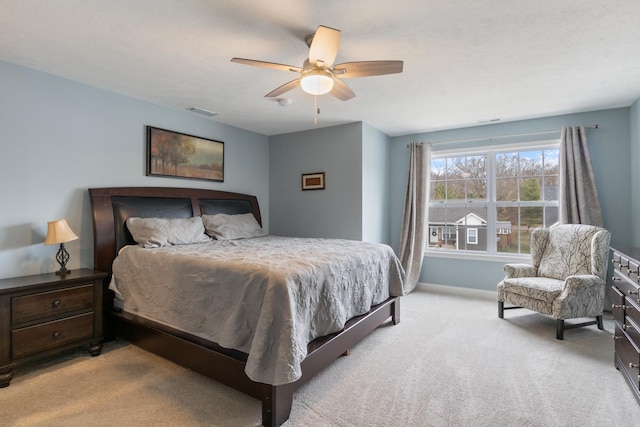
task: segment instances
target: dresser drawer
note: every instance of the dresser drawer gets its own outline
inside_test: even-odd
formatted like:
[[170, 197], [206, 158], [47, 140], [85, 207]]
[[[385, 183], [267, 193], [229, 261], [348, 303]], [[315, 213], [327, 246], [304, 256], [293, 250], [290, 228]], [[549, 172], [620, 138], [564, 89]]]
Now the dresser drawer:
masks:
[[640, 381], [639, 377], [640, 371], [639, 367], [640, 365], [640, 350], [634, 343], [630, 341], [627, 335], [616, 325], [615, 337], [620, 337], [615, 340], [615, 351], [622, 363], [621, 368], [626, 372], [626, 376], [632, 380], [634, 389], [639, 391], [640, 387]]
[[629, 260], [628, 264], [626, 268], [626, 275], [630, 278], [628, 279], [634, 280], [638, 283], [640, 284], [640, 265], [632, 260]]
[[613, 253], [612, 262], [614, 267], [620, 276], [625, 277], [634, 282], [636, 285], [640, 285], [640, 266], [638, 262], [620, 253], [615, 252]]
[[615, 287], [610, 287], [610, 296], [612, 303], [612, 311], [614, 319], [620, 324], [622, 324], [624, 319], [624, 311], [625, 297], [620, 290]]
[[93, 312], [87, 313], [62, 319], [32, 326], [18, 329], [12, 331], [12, 358], [16, 359], [40, 352], [69, 344], [82, 339], [91, 337], [93, 334]]
[[613, 285], [620, 290], [621, 293], [634, 299], [637, 300], [639, 299], [639, 292], [640, 286], [636, 282], [631, 280], [624, 274], [620, 270], [616, 269], [613, 272]]
[[626, 333], [627, 336], [637, 347], [640, 343], [640, 328], [638, 325], [631, 317], [627, 316], [623, 325], [622, 324], [622, 328]]
[[66, 289], [40, 293], [12, 298], [11, 306], [12, 318], [12, 324], [18, 324], [40, 319], [42, 319], [83, 309], [90, 309], [93, 305], [93, 285], [89, 284]]
[[[624, 309], [625, 316], [633, 322], [631, 325], [633, 327], [640, 325], [640, 309], [636, 301], [626, 298], [625, 302]], [[638, 339], [634, 339], [635, 342], [640, 343], [640, 335]], [[630, 323], [629, 321], [624, 323]]]

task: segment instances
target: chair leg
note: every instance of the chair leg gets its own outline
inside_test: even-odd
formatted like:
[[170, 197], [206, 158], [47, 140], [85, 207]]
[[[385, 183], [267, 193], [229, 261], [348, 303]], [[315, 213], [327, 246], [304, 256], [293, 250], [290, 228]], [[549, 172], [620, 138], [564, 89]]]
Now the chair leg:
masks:
[[557, 319], [556, 338], [559, 340], [563, 340], [564, 330], [564, 320], [562, 319]]
[[504, 302], [502, 301], [498, 301], [498, 317], [502, 319], [504, 318]]
[[599, 330], [603, 330], [604, 329], [603, 324], [603, 319], [602, 315], [598, 315], [600, 316], [596, 316], [596, 318], [597, 326]]

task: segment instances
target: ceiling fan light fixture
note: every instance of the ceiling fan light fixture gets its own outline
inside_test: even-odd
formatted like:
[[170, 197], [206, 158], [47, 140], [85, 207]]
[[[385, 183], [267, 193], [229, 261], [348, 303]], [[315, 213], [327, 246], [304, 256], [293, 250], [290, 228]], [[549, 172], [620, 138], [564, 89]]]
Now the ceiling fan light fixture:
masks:
[[306, 92], [313, 95], [322, 95], [328, 93], [333, 89], [334, 83], [333, 77], [330, 71], [322, 69], [313, 69], [303, 73], [300, 82], [302, 89]]

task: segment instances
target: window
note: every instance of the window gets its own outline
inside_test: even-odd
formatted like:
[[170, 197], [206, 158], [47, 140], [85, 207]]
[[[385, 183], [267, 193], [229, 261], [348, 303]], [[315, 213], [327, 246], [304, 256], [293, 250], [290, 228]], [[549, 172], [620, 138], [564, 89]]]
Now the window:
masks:
[[472, 244], [474, 245], [478, 243], [478, 229], [474, 228], [471, 228], [467, 229], [467, 244]]
[[458, 251], [481, 254], [529, 254], [530, 234], [536, 228], [550, 226], [558, 221], [559, 163], [559, 141], [546, 141], [533, 144], [501, 146], [464, 150], [433, 151], [431, 161], [431, 180], [429, 204], [429, 232], [428, 251]]

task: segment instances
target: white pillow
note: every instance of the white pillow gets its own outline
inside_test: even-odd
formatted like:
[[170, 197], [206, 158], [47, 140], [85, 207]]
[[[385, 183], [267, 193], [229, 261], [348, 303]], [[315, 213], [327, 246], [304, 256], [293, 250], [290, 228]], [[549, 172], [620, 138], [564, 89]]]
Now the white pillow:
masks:
[[262, 229], [252, 213], [238, 214], [231, 215], [225, 214], [203, 215], [202, 218], [207, 234], [212, 237], [218, 240], [227, 240], [265, 236], [266, 234]]
[[147, 218], [131, 217], [127, 219], [126, 224], [135, 241], [146, 248], [154, 248], [172, 245], [199, 243], [210, 242], [211, 238], [205, 234], [205, 230], [201, 217], [181, 218]]

